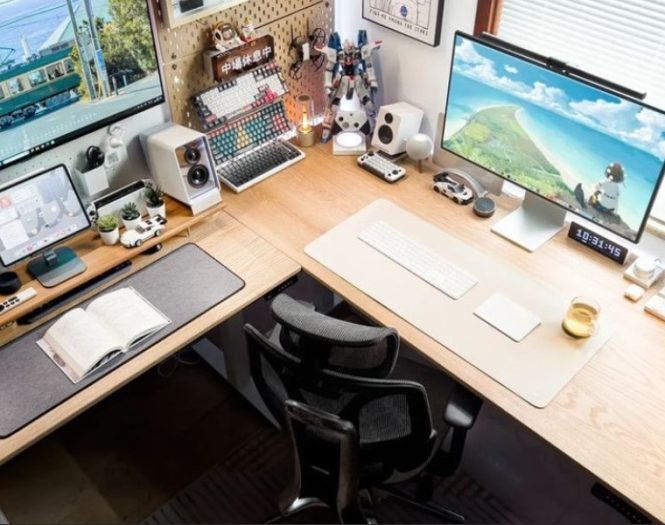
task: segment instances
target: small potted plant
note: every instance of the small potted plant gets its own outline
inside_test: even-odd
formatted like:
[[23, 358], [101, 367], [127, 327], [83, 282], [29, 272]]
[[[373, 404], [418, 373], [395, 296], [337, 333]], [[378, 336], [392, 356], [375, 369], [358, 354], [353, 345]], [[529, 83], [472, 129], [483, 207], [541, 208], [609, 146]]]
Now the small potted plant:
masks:
[[99, 218], [97, 224], [97, 228], [104, 244], [111, 246], [116, 244], [119, 239], [119, 220], [113, 215], [104, 215]]
[[151, 218], [153, 218], [158, 215], [159, 215], [166, 219], [166, 209], [164, 199], [164, 194], [160, 187], [152, 183], [148, 183], [144, 191], [144, 196], [148, 212]]
[[128, 230], [135, 230], [141, 221], [141, 215], [137, 205], [135, 202], [129, 202], [123, 206], [121, 210], [121, 217], [124, 227]]

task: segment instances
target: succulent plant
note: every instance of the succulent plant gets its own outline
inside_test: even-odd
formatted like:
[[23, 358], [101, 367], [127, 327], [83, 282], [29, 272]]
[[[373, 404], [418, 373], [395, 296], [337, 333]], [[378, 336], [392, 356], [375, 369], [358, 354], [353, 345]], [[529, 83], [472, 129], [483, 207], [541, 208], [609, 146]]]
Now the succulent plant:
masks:
[[121, 215], [123, 219], [129, 221], [134, 220], [140, 218], [141, 215], [137, 205], [133, 202], [129, 202], [123, 206], [121, 210]]
[[117, 218], [113, 215], [104, 215], [99, 218], [97, 222], [97, 227], [99, 232], [112, 232], [119, 227], [119, 223]]
[[148, 206], [152, 208], [158, 207], [164, 204], [164, 194], [160, 186], [156, 185], [152, 183], [148, 183], [144, 191], [144, 197]]

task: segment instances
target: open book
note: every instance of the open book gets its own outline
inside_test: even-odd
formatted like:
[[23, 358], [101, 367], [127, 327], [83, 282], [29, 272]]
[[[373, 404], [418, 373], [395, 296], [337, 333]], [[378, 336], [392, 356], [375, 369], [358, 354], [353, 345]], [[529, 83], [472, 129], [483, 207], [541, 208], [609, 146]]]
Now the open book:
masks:
[[71, 310], [56, 321], [37, 344], [72, 381], [76, 383], [104, 364], [128, 350], [142, 340], [160, 330], [169, 324], [170, 320], [132, 288], [128, 287], [105, 294], [91, 302], [86, 309], [78, 308]]

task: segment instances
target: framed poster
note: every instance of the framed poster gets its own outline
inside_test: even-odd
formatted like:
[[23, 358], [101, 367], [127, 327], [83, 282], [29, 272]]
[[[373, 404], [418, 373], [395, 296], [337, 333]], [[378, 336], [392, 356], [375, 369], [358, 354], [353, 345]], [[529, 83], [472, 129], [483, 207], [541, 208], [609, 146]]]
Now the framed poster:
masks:
[[440, 44], [444, 0], [363, 0], [363, 18], [370, 21], [435, 47]]

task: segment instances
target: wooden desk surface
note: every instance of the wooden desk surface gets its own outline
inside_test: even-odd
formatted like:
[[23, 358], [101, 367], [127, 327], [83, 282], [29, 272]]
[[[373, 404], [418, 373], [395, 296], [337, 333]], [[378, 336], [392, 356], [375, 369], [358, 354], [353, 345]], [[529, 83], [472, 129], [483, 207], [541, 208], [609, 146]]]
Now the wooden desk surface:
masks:
[[[420, 174], [411, 166], [407, 180], [392, 186], [357, 168], [353, 157], [333, 157], [328, 145], [308, 149], [306, 160], [239, 195], [226, 194], [227, 212], [297, 262], [309, 273], [380, 323], [397, 328], [402, 337], [450, 374], [511, 415], [654, 517], [665, 521], [665, 323], [643, 312], [643, 301], [635, 305], [623, 299], [623, 291], [629, 283], [623, 279], [621, 267], [568, 240], [565, 230], [532, 255], [491, 233], [490, 225], [519, 204], [502, 197], [496, 216], [488, 221], [475, 217], [469, 207], [461, 207], [431, 191], [431, 172]], [[385, 198], [426, 219], [490, 256], [509, 263], [546, 291], [555, 288], [571, 297], [587, 295], [600, 300], [604, 314], [616, 321], [616, 335], [545, 409], [536, 409], [388, 310], [304, 254], [305, 245], [378, 198]]]
[[[135, 261], [132, 271], [136, 271], [188, 242], [194, 242], [246, 281], [246, 286], [240, 291], [114, 371], [7, 439], [0, 440], [0, 463], [4, 462], [152, 367], [175, 353], [270, 291], [276, 286], [300, 272], [300, 268], [297, 264], [224, 212], [219, 213], [193, 228], [191, 238], [178, 237], [168, 240], [159, 256], [139, 256]], [[0, 345], [24, 332], [25, 328], [21, 327], [0, 331]], [[82, 301], [88, 296], [84, 296], [77, 300]], [[99, 293], [99, 288], [90, 293]], [[104, 284], [109, 287], [113, 282]]]

